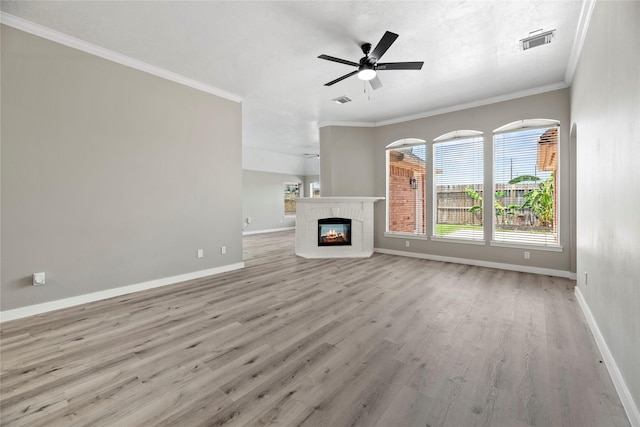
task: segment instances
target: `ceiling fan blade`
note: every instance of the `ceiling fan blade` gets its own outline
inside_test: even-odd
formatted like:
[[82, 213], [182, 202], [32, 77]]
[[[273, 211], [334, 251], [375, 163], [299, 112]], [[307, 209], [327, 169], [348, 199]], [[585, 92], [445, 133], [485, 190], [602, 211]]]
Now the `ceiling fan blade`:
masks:
[[358, 68], [359, 64], [354, 62], [334, 57], [326, 55], [321, 55], [317, 57], [320, 59], [324, 59], [329, 61], [341, 63], [343, 64], [353, 66]]
[[382, 83], [377, 75], [373, 78], [374, 79], [369, 80], [369, 82], [373, 90], [376, 90], [382, 87], [383, 86]]
[[354, 70], [356, 71], [351, 72], [336, 79], [332, 81], [325, 84], [324, 86], [330, 86], [345, 79], [354, 75], [358, 73], [358, 70]]
[[375, 70], [420, 70], [425, 62], [398, 62], [396, 63], [378, 63]]
[[382, 56], [389, 48], [395, 41], [398, 37], [398, 34], [393, 33], [388, 31], [386, 31], [382, 38], [374, 49], [369, 55], [369, 56], [379, 60]]

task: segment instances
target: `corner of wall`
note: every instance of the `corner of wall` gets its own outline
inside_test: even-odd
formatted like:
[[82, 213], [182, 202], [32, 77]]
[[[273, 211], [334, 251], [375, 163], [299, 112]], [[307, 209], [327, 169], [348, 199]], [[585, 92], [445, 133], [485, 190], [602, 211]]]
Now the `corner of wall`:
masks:
[[576, 298], [581, 309], [587, 321], [587, 323], [594, 337], [597, 346], [602, 356], [606, 367], [610, 375], [615, 388], [618, 393], [631, 425], [634, 427], [640, 427], [640, 411], [634, 400], [632, 395], [617, 364], [595, 319], [580, 289], [577, 285], [575, 291]]

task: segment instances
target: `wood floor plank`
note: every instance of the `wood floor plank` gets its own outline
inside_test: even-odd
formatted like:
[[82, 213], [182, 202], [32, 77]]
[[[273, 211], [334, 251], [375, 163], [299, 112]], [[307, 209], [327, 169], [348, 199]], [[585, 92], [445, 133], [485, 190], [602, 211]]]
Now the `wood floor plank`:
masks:
[[303, 259], [294, 255], [294, 233], [289, 231], [245, 237], [243, 269], [0, 324], [0, 425], [5, 426], [201, 426], [463, 426], [524, 426], [627, 427], [629, 423], [573, 294], [573, 280], [473, 266], [379, 254], [367, 259]]

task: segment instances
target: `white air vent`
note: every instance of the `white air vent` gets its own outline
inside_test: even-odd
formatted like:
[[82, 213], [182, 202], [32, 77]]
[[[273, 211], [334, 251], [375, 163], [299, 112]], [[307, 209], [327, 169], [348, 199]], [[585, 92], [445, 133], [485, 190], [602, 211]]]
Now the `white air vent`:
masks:
[[353, 100], [346, 96], [342, 96], [331, 100], [334, 102], [338, 104], [344, 104]]
[[521, 45], [523, 50], [526, 50], [535, 47], [550, 43], [553, 38], [554, 38], [556, 30], [551, 30], [545, 32], [541, 29], [530, 33], [529, 37], [520, 40]]

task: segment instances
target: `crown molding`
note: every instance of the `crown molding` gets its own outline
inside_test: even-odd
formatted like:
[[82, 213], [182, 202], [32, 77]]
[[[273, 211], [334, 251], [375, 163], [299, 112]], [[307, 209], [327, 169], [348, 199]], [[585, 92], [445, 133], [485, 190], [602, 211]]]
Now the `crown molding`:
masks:
[[415, 120], [468, 109], [481, 106], [493, 104], [548, 92], [566, 88], [569, 86], [563, 82], [559, 82], [552, 84], [543, 86], [506, 94], [484, 99], [434, 110], [422, 113], [376, 122], [374, 126], [382, 126]]
[[471, 102], [452, 106], [407, 116], [404, 116], [377, 122], [321, 122], [317, 127], [336, 126], [367, 127], [377, 127], [400, 123], [424, 118], [464, 110], [471, 108], [512, 100], [528, 96], [536, 95], [562, 89], [569, 87], [564, 81], [552, 84], [529, 89]]
[[321, 122], [318, 124], [318, 128], [334, 126], [357, 127], [375, 127], [377, 123], [371, 122], [345, 122], [333, 121], [329, 121], [327, 122]]
[[161, 68], [113, 51], [101, 47], [49, 28], [4, 12], [0, 12], [0, 23], [37, 36], [93, 55], [161, 78], [204, 92], [235, 102], [242, 102], [242, 97], [237, 95], [214, 87], [187, 77]]
[[565, 79], [564, 80], [567, 85], [571, 85], [583, 47], [590, 21], [595, 6], [596, 0], [585, 0], [582, 6], [577, 28], [565, 75]]

